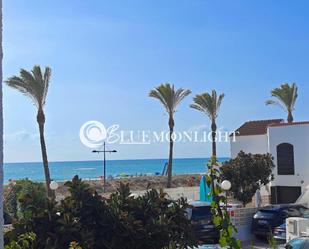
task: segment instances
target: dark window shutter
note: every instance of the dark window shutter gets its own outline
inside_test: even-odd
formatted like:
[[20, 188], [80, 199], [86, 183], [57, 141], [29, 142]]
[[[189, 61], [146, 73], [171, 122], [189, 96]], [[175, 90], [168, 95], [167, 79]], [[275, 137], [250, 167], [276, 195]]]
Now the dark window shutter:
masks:
[[295, 171], [294, 158], [294, 150], [293, 145], [292, 145], [288, 143], [282, 143], [277, 146], [277, 169], [278, 175], [294, 175]]

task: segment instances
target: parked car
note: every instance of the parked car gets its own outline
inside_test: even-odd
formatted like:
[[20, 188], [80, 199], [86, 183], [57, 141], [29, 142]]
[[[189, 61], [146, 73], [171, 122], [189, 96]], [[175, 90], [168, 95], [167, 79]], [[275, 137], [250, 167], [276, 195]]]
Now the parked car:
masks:
[[285, 242], [286, 240], [286, 223], [285, 223], [281, 224], [281, 225], [274, 228], [273, 235], [276, 240]]
[[261, 209], [253, 216], [252, 225], [252, 233], [259, 237], [265, 238], [274, 233], [276, 227], [280, 226], [285, 223], [286, 218], [291, 217], [304, 217], [309, 216], [309, 209], [302, 205], [296, 204], [280, 204], [276, 205], [270, 205], [265, 207]]
[[189, 202], [190, 206], [187, 210], [189, 220], [190, 219], [193, 226], [193, 229], [198, 241], [205, 243], [216, 243], [219, 241], [219, 237], [220, 235], [218, 230], [215, 226], [212, 221], [212, 217], [210, 203], [201, 201], [196, 201], [192, 202]]
[[285, 245], [285, 249], [308, 249], [309, 247], [309, 238], [307, 237], [299, 237], [301, 238], [296, 238], [290, 241]]
[[227, 247], [221, 247], [220, 245], [214, 244], [210, 244], [206, 245], [201, 245], [196, 249], [227, 249]]

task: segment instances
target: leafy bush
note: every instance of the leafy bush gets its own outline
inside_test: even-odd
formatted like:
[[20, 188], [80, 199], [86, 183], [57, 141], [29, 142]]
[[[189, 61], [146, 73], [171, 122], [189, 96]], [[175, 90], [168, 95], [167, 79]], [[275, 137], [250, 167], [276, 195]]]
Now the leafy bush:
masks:
[[77, 242], [71, 242], [69, 246], [69, 249], [82, 249]]
[[7, 245], [5, 245], [4, 249], [33, 249], [37, 248], [35, 247], [36, 235], [33, 233], [32, 232], [28, 233], [19, 235], [17, 241], [12, 241]]
[[34, 210], [30, 216], [24, 216], [15, 223], [12, 231], [6, 234], [6, 241], [17, 240], [19, 235], [29, 232], [34, 232], [37, 237], [37, 248], [50, 248], [65, 249], [70, 248], [97, 249], [138, 249], [193, 248], [196, 244], [196, 240], [192, 231], [190, 222], [186, 216], [187, 203], [183, 198], [176, 201], [169, 200], [162, 191], [150, 190], [145, 195], [135, 198], [131, 196], [128, 185], [120, 185], [119, 189], [108, 199], [106, 199], [97, 194], [91, 187], [76, 176], [70, 181], [65, 184], [68, 188], [70, 195], [58, 204], [52, 201], [47, 202], [47, 205], [43, 208]]
[[28, 213], [37, 208], [44, 208], [46, 205], [46, 191], [43, 183], [34, 182], [27, 179], [22, 179], [24, 180], [19, 180], [15, 182], [11, 182], [6, 188], [4, 194], [4, 204], [9, 215], [13, 218], [22, 218], [28, 215], [32, 215]]
[[252, 199], [258, 189], [262, 186], [268, 184], [273, 178], [272, 171], [274, 167], [273, 159], [270, 154], [247, 154], [242, 151], [240, 151], [236, 158], [225, 162], [221, 169], [223, 173], [223, 178], [228, 180], [232, 183], [231, 191], [233, 194], [234, 198], [242, 202], [244, 206], [252, 201]]

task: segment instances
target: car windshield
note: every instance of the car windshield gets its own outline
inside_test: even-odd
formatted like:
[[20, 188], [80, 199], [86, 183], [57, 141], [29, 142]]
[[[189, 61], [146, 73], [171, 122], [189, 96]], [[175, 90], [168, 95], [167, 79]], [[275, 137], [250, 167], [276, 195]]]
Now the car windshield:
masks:
[[254, 218], [263, 219], [270, 219], [275, 217], [278, 212], [271, 210], [261, 210], [259, 211], [258, 211], [254, 217]]
[[208, 218], [211, 216], [211, 211], [209, 206], [203, 206], [199, 207], [194, 207], [192, 210], [192, 220], [199, 220], [203, 219]]
[[300, 206], [296, 206], [298, 207], [290, 207], [284, 210], [283, 211], [284, 216], [287, 217], [305, 217], [305, 218], [309, 217], [309, 210], [307, 208]]
[[309, 209], [308, 209], [304, 207], [300, 207], [300, 212], [302, 217], [307, 218], [309, 218]]

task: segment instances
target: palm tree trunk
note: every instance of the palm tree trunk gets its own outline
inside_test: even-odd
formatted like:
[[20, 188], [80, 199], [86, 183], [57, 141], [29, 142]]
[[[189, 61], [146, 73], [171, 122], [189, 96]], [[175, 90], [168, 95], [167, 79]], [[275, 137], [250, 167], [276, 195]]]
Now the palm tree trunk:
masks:
[[39, 125], [40, 140], [42, 156], [43, 164], [44, 168], [45, 180], [47, 192], [47, 194], [49, 198], [53, 198], [54, 197], [54, 193], [53, 192], [50, 188], [51, 179], [48, 165], [48, 161], [46, 147], [44, 135], [45, 116], [42, 108], [39, 108], [37, 116], [37, 121]]
[[[212, 136], [212, 157], [215, 158], [217, 154], [216, 151], [216, 134], [217, 128], [216, 124], [215, 119], [213, 119], [211, 124]], [[217, 197], [215, 193], [214, 192], [215, 187], [213, 171], [213, 165], [210, 166], [211, 187], [212, 195], [215, 200]]]
[[212, 156], [215, 157], [216, 157], [217, 154], [216, 149], [216, 134], [217, 128], [215, 120], [212, 120], [211, 128], [212, 132]]
[[288, 111], [288, 115], [287, 119], [288, 123], [292, 123], [293, 121], [293, 116], [291, 111]]
[[3, 219], [3, 108], [2, 89], [2, 82], [3, 78], [2, 67], [3, 54], [2, 43], [2, 0], [0, 0], [0, 248], [4, 248], [3, 231], [4, 220]]
[[167, 188], [171, 188], [172, 182], [172, 172], [173, 154], [173, 138], [174, 124], [174, 120], [172, 115], [170, 115], [169, 120], [169, 154], [168, 170], [167, 183]]

